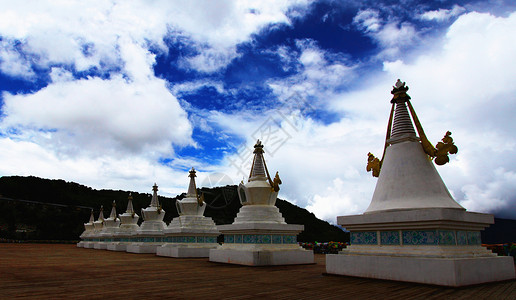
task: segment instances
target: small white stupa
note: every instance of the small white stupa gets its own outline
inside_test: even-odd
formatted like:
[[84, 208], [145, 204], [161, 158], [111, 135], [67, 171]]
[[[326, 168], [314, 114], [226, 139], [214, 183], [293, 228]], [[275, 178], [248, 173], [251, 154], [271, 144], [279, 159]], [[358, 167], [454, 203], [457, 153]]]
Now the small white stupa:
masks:
[[103, 229], [104, 225], [103, 205], [101, 205], [98, 218], [97, 221], [93, 221], [94, 227], [94, 231], [92, 235], [91, 234], [93, 243], [90, 245], [88, 245], [88, 248], [91, 248], [100, 249], [100, 243], [103, 243], [103, 239], [101, 237], [101, 233]]
[[[481, 246], [480, 231], [494, 222], [493, 215], [488, 214], [468, 212], [453, 199], [432, 162], [442, 165], [449, 161], [448, 154], [457, 153], [458, 149], [453, 143], [450, 131], [434, 148], [427, 139], [407, 94], [408, 87], [399, 80], [393, 90], [392, 107], [387, 132], [384, 155], [380, 160], [369, 154], [367, 170], [373, 172], [373, 176], [379, 177], [370, 205], [362, 215], [344, 216], [337, 217], [337, 223], [351, 232], [351, 246], [337, 254], [326, 255], [326, 273], [352, 276], [395, 280], [449, 286], [462, 286], [515, 278], [515, 272], [512, 257], [499, 257]], [[412, 120], [419, 135], [416, 135]]]
[[114, 241], [115, 237], [115, 233], [117, 232], [120, 225], [120, 220], [117, 216], [116, 209], [116, 204], [115, 200], [113, 200], [112, 205], [112, 209], [110, 215], [107, 219], [104, 220], [104, 227], [102, 232], [101, 235], [104, 239], [105, 244], [105, 248], [101, 248], [103, 249], [107, 249], [110, 244], [116, 242]]
[[86, 243], [90, 243], [90, 241], [89, 240], [91, 235], [94, 231], [94, 217], [93, 210], [91, 210], [90, 218], [88, 223], [84, 223], [84, 226], [85, 230], [80, 236], [81, 240], [78, 244], [77, 242], [77, 247], [84, 247]]
[[127, 251], [127, 246], [137, 234], [139, 227], [137, 224], [139, 217], [135, 212], [133, 208], [131, 192], [128, 197], [128, 202], [126, 212], [119, 216], [121, 221], [121, 225], [117, 229], [114, 235], [113, 242], [108, 245], [107, 249], [114, 251]]
[[157, 255], [161, 256], [178, 257], [209, 257], [209, 249], [213, 249], [218, 246], [217, 237], [220, 233], [212, 219], [204, 216], [206, 205], [203, 200], [203, 197], [198, 194], [195, 182], [196, 172], [193, 167], [189, 173], [190, 181], [187, 194], [184, 199], [175, 201], [179, 217], [173, 219], [165, 230], [164, 244], [157, 248]]
[[153, 194], [151, 202], [149, 206], [141, 211], [144, 222], [141, 225], [137, 234], [137, 241], [132, 243], [127, 246], [127, 252], [138, 253], [156, 253], [156, 248], [162, 245], [162, 239], [166, 225], [163, 219], [165, 215], [165, 211], [162, 209], [157, 196], [158, 187], [155, 182], [153, 189]]
[[233, 224], [218, 226], [219, 231], [224, 234], [224, 244], [218, 248], [210, 250], [209, 261], [238, 264], [254, 266], [273, 265], [306, 264], [314, 262], [313, 251], [306, 250], [298, 245], [296, 236], [304, 229], [304, 225], [292, 225], [286, 224], [279, 210], [275, 204], [281, 181], [277, 172], [274, 180], [270, 176], [263, 155], [264, 151], [262, 143], [258, 140], [255, 146], [253, 161], [248, 182], [244, 186], [242, 182], [238, 188], [238, 193], [242, 206]]

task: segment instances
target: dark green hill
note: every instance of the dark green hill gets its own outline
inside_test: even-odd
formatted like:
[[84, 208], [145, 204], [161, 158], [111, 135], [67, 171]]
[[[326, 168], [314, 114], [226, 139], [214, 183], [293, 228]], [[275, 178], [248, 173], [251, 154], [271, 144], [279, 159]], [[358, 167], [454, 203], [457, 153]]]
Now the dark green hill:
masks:
[[[104, 216], [108, 216], [111, 209], [111, 204], [114, 199], [117, 204], [117, 213], [123, 213], [127, 205], [128, 191], [114, 190], [97, 190], [75, 183], [62, 180], [52, 180], [33, 177], [5, 176], [0, 178], [0, 238], [15, 239], [72, 240], [77, 240], [83, 229], [83, 225], [88, 219], [92, 208], [97, 219], [100, 206], [104, 205]], [[316, 241], [320, 242], [331, 241], [349, 241], [349, 235], [339, 228], [317, 218], [311, 213], [286, 201], [279, 199], [276, 204], [288, 224], [305, 224], [305, 230], [298, 237], [298, 241]], [[207, 206], [205, 215], [213, 218], [216, 224], [228, 224], [232, 223], [241, 206], [236, 191], [236, 186], [226, 186], [213, 188], [202, 188]], [[184, 198], [185, 193], [174, 198], [158, 197], [165, 212], [165, 222], [169, 222], [173, 218], [178, 216], [175, 204], [175, 200]], [[151, 194], [132, 192], [133, 204], [136, 211], [148, 206], [150, 202]]]

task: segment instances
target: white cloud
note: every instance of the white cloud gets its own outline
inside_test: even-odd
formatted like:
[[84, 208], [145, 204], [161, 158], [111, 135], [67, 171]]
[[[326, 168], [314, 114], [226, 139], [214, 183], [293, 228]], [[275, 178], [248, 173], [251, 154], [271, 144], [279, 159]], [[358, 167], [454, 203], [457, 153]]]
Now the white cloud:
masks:
[[213, 48], [209, 47], [211, 48], [202, 49], [200, 54], [195, 56], [187, 57], [183, 57], [179, 62], [179, 66], [185, 69], [194, 69], [201, 72], [207, 73], [211, 73], [219, 70], [226, 67], [231, 61], [239, 56], [236, 52], [236, 47], [222, 48]]
[[[0, 162], [0, 174], [14, 174], [22, 176], [36, 176], [54, 179], [63, 179], [80, 183], [99, 189], [117, 189], [151, 193], [151, 188], [155, 181], [160, 187], [159, 194], [172, 197], [187, 191], [188, 183], [187, 172], [170, 168], [157, 163], [150, 162], [145, 157], [129, 154], [114, 156], [92, 157], [80, 155], [72, 158], [56, 154], [55, 152], [32, 142], [15, 140], [8, 138], [0, 138]], [[205, 176], [203, 172], [199, 172], [198, 175]]]
[[[351, 82], [356, 78], [354, 71], [355, 66], [348, 62], [344, 56], [323, 51], [311, 40], [299, 40], [295, 42], [300, 52], [298, 59], [299, 68], [300, 72], [284, 79], [276, 80], [269, 80], [268, 85], [281, 100], [285, 103], [293, 100], [297, 97], [301, 97], [304, 104], [308, 104], [314, 108], [323, 107], [327, 105], [326, 101], [328, 96], [333, 94], [334, 90], [345, 86]], [[311, 97], [309, 102], [307, 97]]]
[[417, 41], [419, 37], [416, 28], [411, 24], [407, 22], [400, 22], [398, 19], [394, 18], [390, 20], [383, 20], [380, 16], [379, 11], [372, 9], [367, 9], [365, 10], [360, 10], [353, 19], [353, 23], [356, 27], [364, 32], [364, 34], [372, 38], [381, 47], [381, 51], [376, 57], [385, 59], [395, 57], [401, 53], [405, 46], [410, 45]]
[[67, 153], [86, 152], [94, 156], [129, 152], [147, 155], [154, 157], [173, 153], [172, 144], [182, 146], [192, 143], [191, 136], [192, 129], [185, 113], [179, 105], [178, 101], [167, 89], [164, 81], [159, 79], [147, 79], [136, 82], [125, 79], [121, 76], [115, 76], [111, 79], [90, 78], [73, 81], [58, 81], [33, 94], [19, 95], [4, 94], [4, 104], [3, 111], [5, 116], [1, 123], [3, 129], [15, 128], [24, 132], [24, 138], [33, 139], [59, 152]]
[[465, 8], [462, 7], [458, 5], [454, 5], [451, 9], [441, 9], [430, 11], [428, 11], [420, 15], [419, 16], [420, 19], [425, 20], [431, 20], [440, 22], [443, 21], [448, 20], [453, 17], [457, 16], [465, 12]]
[[379, 16], [379, 12], [373, 9], [368, 9], [364, 10], [360, 10], [357, 14], [353, 19], [353, 23], [366, 32], [378, 32], [381, 28], [383, 22]]
[[[111, 67], [124, 63], [125, 46], [132, 43], [142, 46], [152, 46], [156, 49], [167, 50], [162, 38], [169, 35], [190, 39], [193, 46], [199, 49], [199, 55], [185, 59], [189, 66], [205, 72], [211, 72], [227, 65], [236, 55], [236, 45], [249, 39], [252, 34], [271, 24], [289, 24], [289, 19], [286, 15], [290, 8], [308, 5], [307, 1], [216, 1], [200, 1], [157, 1], [150, 5], [144, 1], [119, 2], [115, 1], [74, 1], [63, 3], [39, 1], [35, 3], [11, 1], [3, 4], [0, 14], [0, 35], [9, 42], [22, 41], [22, 51], [36, 58], [32, 63], [44, 68], [56, 63], [71, 65], [79, 71], [95, 68], [109, 71]], [[22, 67], [28, 62], [20, 60], [18, 68]]]
[[15, 49], [13, 41], [0, 41], [0, 71], [10, 76], [16, 77], [20, 77], [25, 79], [30, 80], [34, 78], [35, 74], [32, 69], [30, 63], [27, 59], [23, 57], [19, 51]]

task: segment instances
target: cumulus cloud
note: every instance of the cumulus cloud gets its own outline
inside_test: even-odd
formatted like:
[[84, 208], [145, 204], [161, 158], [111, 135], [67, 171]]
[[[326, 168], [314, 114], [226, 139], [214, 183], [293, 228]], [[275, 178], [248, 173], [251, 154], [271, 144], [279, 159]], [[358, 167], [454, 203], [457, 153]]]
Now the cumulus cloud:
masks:
[[149, 79], [137, 82], [132, 82], [120, 76], [116, 76], [111, 79], [90, 78], [72, 81], [58, 81], [33, 94], [22, 94], [18, 95], [4, 94], [4, 104], [3, 111], [5, 116], [1, 123], [3, 129], [15, 128], [24, 132], [26, 138], [29, 131], [31, 139], [37, 138], [40, 143], [44, 143], [57, 151], [69, 154], [87, 151], [93, 156], [128, 152], [137, 153], [155, 153], [154, 156], [173, 153], [172, 144], [183, 146], [191, 143], [191, 127], [186, 115], [175, 98], [167, 89], [164, 81], [159, 79]]
[[[0, 35], [10, 43], [22, 42], [21, 51], [36, 58], [32, 63], [40, 67], [47, 67], [56, 63], [68, 64], [81, 71], [93, 68], [107, 71], [121, 63], [120, 50], [124, 51], [123, 43], [129, 40], [140, 45], [152, 46], [156, 50], [167, 51], [163, 38], [169, 34], [188, 38], [193, 46], [199, 49], [199, 54], [185, 59], [189, 67], [207, 72], [211, 72], [227, 65], [236, 55], [236, 45], [249, 39], [252, 34], [271, 24], [289, 24], [288, 11], [293, 7], [307, 5], [307, 1], [216, 1], [200, 1], [182, 2], [157, 1], [150, 5], [143, 1], [122, 2], [116, 1], [73, 1], [66, 4], [41, 1], [35, 3], [15, 2], [4, 3], [0, 18]], [[17, 68], [26, 68], [27, 61], [9, 59], [9, 63], [18, 62]], [[12, 53], [7, 51], [4, 56]]]
[[[176, 170], [158, 163], [150, 161], [145, 157], [129, 154], [114, 156], [91, 157], [83, 155], [68, 157], [58, 154], [44, 146], [28, 141], [23, 141], [2, 137], [0, 141], [0, 162], [0, 174], [14, 174], [22, 176], [37, 176], [54, 179], [64, 179], [68, 181], [73, 181], [100, 189], [119, 189], [151, 193], [151, 186], [156, 182], [160, 187], [160, 195], [175, 196], [186, 191], [188, 186], [187, 172], [182, 170]], [[204, 176], [202, 171], [197, 175]]]

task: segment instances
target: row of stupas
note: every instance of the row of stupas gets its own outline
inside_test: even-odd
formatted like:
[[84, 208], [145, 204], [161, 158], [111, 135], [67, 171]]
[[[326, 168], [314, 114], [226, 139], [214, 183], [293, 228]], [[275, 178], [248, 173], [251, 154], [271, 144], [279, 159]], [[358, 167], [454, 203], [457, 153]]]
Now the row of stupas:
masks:
[[[326, 272], [332, 274], [403, 281], [448, 286], [462, 286], [516, 278], [512, 258], [497, 256], [481, 246], [480, 231], [494, 222], [494, 215], [468, 212], [453, 199], [433, 164], [442, 165], [449, 161], [448, 155], [457, 153], [458, 149], [454, 144], [449, 131], [435, 147], [428, 141], [407, 93], [408, 87], [399, 79], [392, 91], [392, 106], [389, 118], [383, 157], [379, 159], [369, 153], [367, 167], [378, 180], [371, 203], [363, 214], [337, 217], [337, 223], [351, 232], [351, 245], [338, 254], [327, 254], [326, 259]], [[272, 179], [263, 158], [263, 147], [259, 141], [255, 146], [253, 162], [248, 182], [237, 187], [242, 207], [232, 225], [212, 226], [208, 236], [215, 238], [219, 232], [224, 234], [224, 243], [219, 246], [213, 241], [213, 248], [202, 254], [209, 257], [210, 261], [248, 265], [272, 265], [313, 263], [313, 252], [301, 249], [296, 242], [296, 235], [303, 230], [303, 225], [290, 225], [285, 223], [275, 203], [281, 181], [278, 174]], [[164, 212], [159, 208], [156, 193], [140, 228], [132, 227], [133, 234], [119, 233], [125, 222], [121, 214], [122, 224], [118, 230], [116, 214], [112, 211], [110, 218], [103, 220], [102, 212], [97, 221], [92, 217], [85, 227], [83, 246], [116, 250], [112, 245], [127, 244], [126, 251], [139, 252], [149, 251], [168, 256], [178, 256], [171, 251], [179, 245], [176, 237], [182, 239], [184, 235], [201, 236], [208, 232], [183, 228], [184, 221], [194, 215], [201, 217], [203, 209], [195, 190], [195, 183], [192, 175], [187, 199], [192, 208], [185, 214], [184, 206], [179, 209], [181, 216], [170, 223], [168, 227], [162, 222]], [[126, 214], [135, 215], [128, 207]]]
[[[163, 220], [165, 212], [161, 207], [157, 195], [158, 187], [154, 183], [152, 200], [148, 208], [142, 209], [143, 221], [140, 226], [137, 225], [139, 217], [134, 211], [131, 196], [129, 196], [127, 209], [125, 213], [117, 217], [114, 201], [109, 219], [104, 219], [103, 208], [101, 207], [98, 219], [94, 220], [93, 211], [88, 223], [84, 224], [85, 230], [81, 236], [82, 241], [77, 244], [78, 247], [124, 251], [134, 253], [154, 253], [160, 256], [177, 257], [209, 257], [210, 261], [254, 266], [271, 265], [306, 264], [314, 262], [313, 251], [305, 250], [297, 244], [297, 234], [303, 231], [304, 226], [287, 224], [275, 204], [281, 181], [278, 174], [272, 180], [263, 156], [263, 144], [259, 140], [255, 146], [253, 161], [249, 179], [246, 184], [241, 183], [238, 188], [238, 194], [242, 206], [233, 224], [216, 226], [212, 219], [204, 216], [206, 204], [196, 188], [195, 177], [196, 172], [193, 167], [189, 173], [190, 180], [186, 197], [175, 202], [179, 216], [175, 218], [167, 225]], [[221, 246], [216, 242], [220, 233], [224, 234], [224, 242]]]

